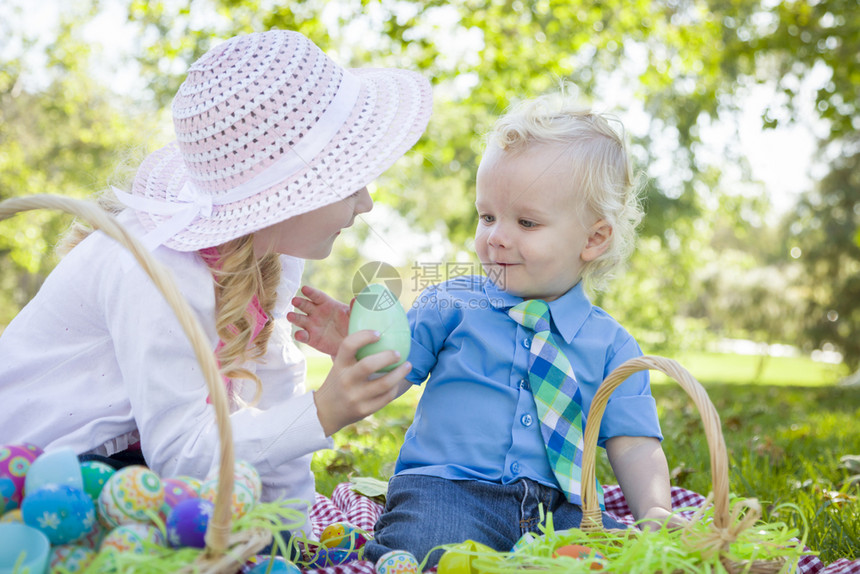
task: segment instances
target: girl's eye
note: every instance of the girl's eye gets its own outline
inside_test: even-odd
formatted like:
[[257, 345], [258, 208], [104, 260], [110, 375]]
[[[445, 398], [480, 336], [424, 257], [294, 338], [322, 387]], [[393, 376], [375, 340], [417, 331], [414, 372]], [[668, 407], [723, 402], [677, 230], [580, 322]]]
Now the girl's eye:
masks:
[[520, 225], [525, 228], [532, 228], [538, 225], [534, 222], [527, 220], [520, 220]]
[[494, 220], [494, 216], [485, 214], [484, 215], [480, 215], [479, 218], [480, 220], [486, 223], [492, 223]]

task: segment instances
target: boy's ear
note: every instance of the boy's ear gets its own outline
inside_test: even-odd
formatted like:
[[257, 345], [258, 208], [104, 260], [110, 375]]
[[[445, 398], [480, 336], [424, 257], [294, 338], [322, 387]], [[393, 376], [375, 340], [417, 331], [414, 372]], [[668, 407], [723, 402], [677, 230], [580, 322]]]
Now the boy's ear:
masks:
[[581, 253], [581, 259], [586, 262], [592, 261], [601, 255], [609, 248], [612, 231], [612, 226], [604, 220], [599, 220], [589, 229], [587, 241]]

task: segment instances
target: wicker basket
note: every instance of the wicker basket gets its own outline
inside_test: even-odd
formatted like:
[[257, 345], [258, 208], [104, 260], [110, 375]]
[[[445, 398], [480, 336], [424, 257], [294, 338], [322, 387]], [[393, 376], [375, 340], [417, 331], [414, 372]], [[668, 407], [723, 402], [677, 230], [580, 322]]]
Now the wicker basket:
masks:
[[250, 558], [272, 541], [272, 535], [268, 530], [257, 528], [231, 533], [231, 503], [234, 484], [234, 453], [227, 395], [208, 339], [190, 307], [181, 294], [168, 271], [132, 236], [109, 214], [91, 202], [51, 195], [35, 195], [9, 199], [0, 203], [0, 222], [20, 212], [44, 208], [60, 210], [73, 215], [102, 231], [128, 249], [152, 279], [175, 313], [192, 345], [205, 378], [219, 431], [220, 457], [218, 484], [213, 513], [206, 534], [206, 550], [191, 564], [180, 572], [211, 574], [234, 574]]
[[[581, 479], [582, 483], [583, 517], [581, 529], [585, 531], [601, 531], [603, 527], [596, 489], [595, 470], [595, 457], [600, 424], [608, 401], [613, 391], [631, 375], [639, 371], [650, 369], [662, 372], [678, 382], [694, 402], [702, 419], [709, 447], [713, 490], [714, 518], [712, 525], [713, 536], [697, 542], [706, 545], [713, 552], [719, 552], [721, 563], [731, 573], [748, 572], [755, 574], [766, 574], [780, 571], [786, 563], [781, 559], [735, 562], [727, 558], [726, 551], [739, 533], [752, 526], [761, 515], [756, 501], [749, 500], [730, 509], [729, 498], [728, 459], [719, 416], [702, 385], [683, 367], [674, 360], [655, 356], [644, 356], [629, 360], [617, 368], [606, 378], [597, 391], [591, 404], [584, 435], [583, 463]], [[741, 518], [743, 509], [746, 514]]]

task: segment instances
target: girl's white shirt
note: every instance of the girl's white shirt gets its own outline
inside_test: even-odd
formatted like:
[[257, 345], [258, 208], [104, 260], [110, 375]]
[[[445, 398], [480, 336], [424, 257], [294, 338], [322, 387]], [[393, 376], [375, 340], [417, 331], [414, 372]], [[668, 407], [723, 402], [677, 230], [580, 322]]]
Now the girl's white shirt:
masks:
[[[173, 311], [145, 272], [118, 243], [99, 232], [92, 234], [60, 261], [35, 297], [0, 335], [0, 444], [32, 443], [48, 450], [69, 446], [78, 453], [114, 454], [140, 439], [144, 455], [151, 468], [163, 477], [186, 475], [203, 479], [218, 469], [218, 436], [213, 409], [206, 401], [208, 392], [193, 350]], [[295, 498], [314, 504], [314, 480], [309, 466], [313, 451], [333, 446], [320, 425], [312, 393], [305, 392], [305, 359], [293, 341], [286, 313], [292, 308], [290, 302], [300, 284], [304, 260], [281, 255], [283, 273], [273, 314], [274, 328], [263, 361], [246, 365], [258, 374], [264, 387], [260, 401], [253, 407], [234, 408], [231, 417], [236, 458], [251, 462], [262, 476], [264, 501]], [[178, 287], [197, 315], [214, 351], [219, 339], [215, 330], [215, 298], [211, 272], [196, 252], [179, 252], [160, 246], [152, 254], [170, 269]], [[118, 216], [131, 233], [142, 234], [144, 230], [128, 210]], [[255, 391], [254, 383], [239, 381], [238, 395], [250, 403]]]

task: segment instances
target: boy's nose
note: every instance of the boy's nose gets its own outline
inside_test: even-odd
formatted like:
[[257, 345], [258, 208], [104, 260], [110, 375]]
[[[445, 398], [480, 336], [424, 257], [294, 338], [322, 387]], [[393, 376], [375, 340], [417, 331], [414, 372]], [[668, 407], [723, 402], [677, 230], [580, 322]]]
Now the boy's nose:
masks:
[[489, 245], [499, 248], [507, 247], [508, 241], [508, 237], [506, 232], [501, 224], [498, 223], [493, 226], [488, 236], [488, 241]]

